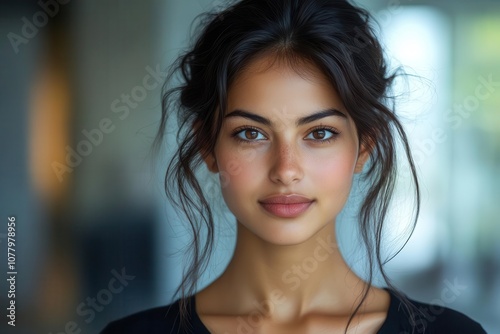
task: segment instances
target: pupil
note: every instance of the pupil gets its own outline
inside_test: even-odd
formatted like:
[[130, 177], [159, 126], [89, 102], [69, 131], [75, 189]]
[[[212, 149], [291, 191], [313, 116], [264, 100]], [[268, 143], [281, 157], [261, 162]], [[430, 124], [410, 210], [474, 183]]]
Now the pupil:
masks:
[[[256, 133], [256, 131], [252, 130], [248, 130], [247, 133], [247, 138], [250, 139], [255, 139]], [[248, 134], [251, 133], [251, 134], [249, 137]]]
[[317, 130], [316, 133], [319, 134], [319, 138], [316, 139], [320, 139], [324, 138], [325, 132], [324, 134], [324, 130]]

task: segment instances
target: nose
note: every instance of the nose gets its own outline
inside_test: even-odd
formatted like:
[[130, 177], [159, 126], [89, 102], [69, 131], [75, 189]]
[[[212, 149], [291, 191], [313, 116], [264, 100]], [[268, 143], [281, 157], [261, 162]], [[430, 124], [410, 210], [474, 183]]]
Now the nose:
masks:
[[300, 163], [300, 155], [297, 148], [293, 146], [293, 144], [282, 143], [276, 145], [276, 147], [271, 154], [273, 155], [272, 160], [272, 167], [269, 173], [269, 178], [275, 183], [281, 183], [285, 185], [289, 185], [297, 182], [303, 178], [303, 170]]

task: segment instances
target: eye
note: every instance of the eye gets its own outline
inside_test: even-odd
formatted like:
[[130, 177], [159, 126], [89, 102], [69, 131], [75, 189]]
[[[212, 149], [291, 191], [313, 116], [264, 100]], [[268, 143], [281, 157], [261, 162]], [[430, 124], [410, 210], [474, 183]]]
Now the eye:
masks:
[[[262, 140], [267, 138], [266, 137], [262, 135], [262, 133], [256, 128], [246, 126], [248, 127], [239, 128], [234, 131], [231, 135], [233, 137], [237, 140], [241, 142], [249, 142]], [[261, 137], [263, 138], [258, 138], [259, 135], [263, 136]]]
[[[240, 142], [247, 143], [251, 143], [268, 139], [263, 135], [259, 129], [249, 126], [244, 126], [246, 127], [241, 127], [233, 131], [231, 135], [236, 140]], [[341, 133], [335, 129], [331, 127], [321, 125], [312, 129], [306, 139], [316, 142], [321, 143], [328, 143], [335, 139]], [[309, 138], [312, 134], [313, 138]], [[259, 139], [259, 135], [261, 136]]]
[[319, 126], [315, 128], [314, 128], [306, 138], [310, 137], [312, 135], [314, 137], [309, 139], [313, 141], [321, 143], [328, 143], [336, 139], [336, 137], [341, 133], [335, 129], [331, 127], [325, 126]]

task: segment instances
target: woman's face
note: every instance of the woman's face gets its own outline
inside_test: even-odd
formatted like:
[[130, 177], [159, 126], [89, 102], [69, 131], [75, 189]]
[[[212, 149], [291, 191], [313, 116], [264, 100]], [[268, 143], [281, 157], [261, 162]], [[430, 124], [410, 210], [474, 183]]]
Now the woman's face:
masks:
[[[229, 208], [241, 224], [260, 238], [270, 243], [284, 245], [298, 244], [309, 239], [328, 224], [332, 223], [345, 204], [349, 194], [354, 173], [360, 171], [368, 155], [359, 144], [355, 126], [336, 91], [319, 70], [311, 65], [301, 65], [308, 70], [306, 76], [297, 73], [282, 62], [277, 62], [269, 69], [269, 58], [260, 58], [252, 63], [238, 77], [228, 92], [228, 104], [222, 128], [213, 154], [205, 159], [210, 170], [219, 173], [223, 197]], [[278, 198], [274, 203], [262, 203], [272, 196], [294, 194], [305, 197], [300, 204], [283, 204], [287, 200]]]

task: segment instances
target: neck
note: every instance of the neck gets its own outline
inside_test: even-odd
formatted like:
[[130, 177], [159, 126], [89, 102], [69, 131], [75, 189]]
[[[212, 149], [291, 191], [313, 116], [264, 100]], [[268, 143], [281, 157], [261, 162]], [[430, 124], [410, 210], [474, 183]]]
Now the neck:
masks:
[[328, 308], [342, 313], [351, 311], [350, 302], [353, 297], [353, 289], [359, 295], [363, 286], [362, 281], [353, 273], [345, 262], [336, 243], [335, 226], [333, 221], [307, 241], [294, 245], [278, 245], [269, 243], [258, 237], [238, 222], [237, 244], [234, 254], [226, 270], [220, 280], [230, 291], [233, 300], [249, 301], [240, 305], [242, 311], [256, 304], [263, 305], [271, 313], [275, 313], [278, 308], [272, 307], [284, 303], [287, 307], [287, 316], [297, 317], [328, 302]]

